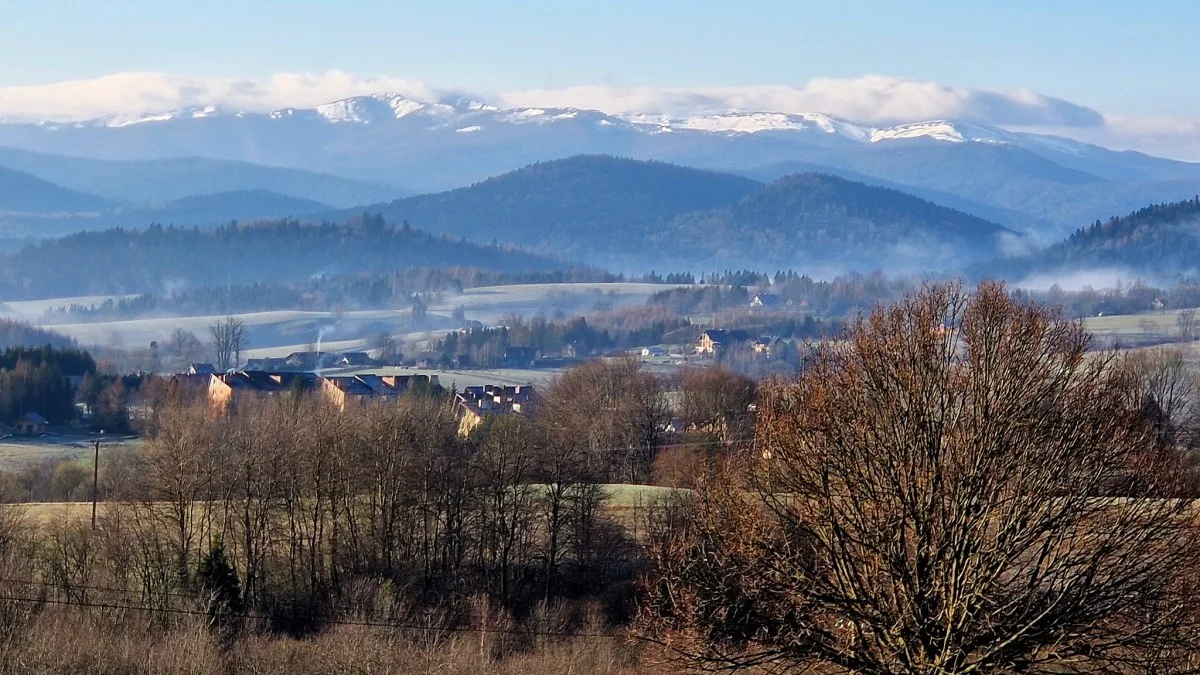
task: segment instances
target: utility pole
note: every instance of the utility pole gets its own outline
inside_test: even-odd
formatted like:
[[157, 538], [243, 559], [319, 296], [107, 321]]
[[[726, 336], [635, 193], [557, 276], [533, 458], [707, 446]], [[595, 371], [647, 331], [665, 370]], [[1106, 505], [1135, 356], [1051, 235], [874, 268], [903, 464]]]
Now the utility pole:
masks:
[[91, 528], [94, 530], [96, 526], [98, 493], [98, 462], [100, 446], [102, 441], [103, 430], [100, 431], [101, 436], [92, 439], [92, 443], [94, 447], [93, 487], [92, 496]]

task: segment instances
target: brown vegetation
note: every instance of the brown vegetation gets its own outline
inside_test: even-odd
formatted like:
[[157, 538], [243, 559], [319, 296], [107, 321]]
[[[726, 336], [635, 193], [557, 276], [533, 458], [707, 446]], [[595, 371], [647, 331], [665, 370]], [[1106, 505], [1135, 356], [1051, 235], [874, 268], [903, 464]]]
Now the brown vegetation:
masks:
[[[1165, 447], [1146, 418], [1140, 381], [1110, 355], [1086, 358], [1089, 339], [1080, 326], [1044, 308], [1017, 304], [999, 286], [985, 285], [972, 297], [955, 286], [932, 288], [855, 324], [844, 343], [823, 345], [811, 367], [793, 383], [771, 385], [761, 399], [757, 450], [712, 478], [650, 548], [656, 570], [644, 580], [648, 596], [641, 615], [643, 630], [694, 668], [726, 670], [759, 665], [796, 673], [811, 670], [874, 673], [1058, 672], [1183, 672], [1193, 666], [1198, 626], [1190, 597], [1200, 549], [1188, 500], [1162, 498], [1180, 493], [1174, 463], [1155, 462]], [[1107, 499], [1132, 484], [1145, 499]]]

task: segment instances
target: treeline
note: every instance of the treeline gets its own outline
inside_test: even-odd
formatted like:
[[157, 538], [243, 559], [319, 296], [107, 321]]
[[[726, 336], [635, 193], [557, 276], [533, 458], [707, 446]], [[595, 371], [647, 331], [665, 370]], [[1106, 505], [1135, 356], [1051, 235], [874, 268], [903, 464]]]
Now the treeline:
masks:
[[48, 345], [58, 348], [72, 348], [76, 346], [74, 340], [60, 333], [34, 326], [24, 321], [0, 318], [0, 349], [7, 349], [17, 347], [27, 347], [37, 345]]
[[468, 365], [474, 367], [496, 367], [505, 362], [505, 355], [514, 347], [525, 349], [533, 356], [586, 356], [662, 342], [665, 337], [691, 325], [688, 321], [668, 312], [651, 308], [628, 308], [581, 317], [557, 320], [540, 317], [527, 318], [515, 315], [505, 317], [502, 326], [449, 333], [432, 344], [424, 356], [442, 364]]
[[765, 295], [769, 302], [779, 304], [766, 308], [830, 318], [844, 318], [858, 312], [867, 312], [877, 305], [890, 303], [919, 287], [926, 279], [903, 276], [886, 276], [879, 270], [866, 275], [851, 273], [837, 276], [830, 280], [820, 280], [790, 269], [772, 274], [747, 270], [707, 274], [702, 279], [702, 283], [710, 285], [664, 290], [652, 295], [648, 303], [666, 307], [682, 315], [715, 313], [723, 310], [748, 307], [755, 295]]
[[66, 376], [95, 376], [96, 364], [87, 352], [74, 349], [58, 349], [46, 346], [40, 349], [22, 348], [9, 348], [0, 353], [0, 422], [10, 423], [26, 413], [35, 413], [52, 422], [68, 422], [76, 417], [75, 400], [75, 388]]
[[502, 272], [470, 267], [427, 268], [423, 267], [382, 273], [312, 277], [288, 283], [263, 283], [179, 289], [165, 292], [144, 293], [130, 298], [111, 298], [98, 305], [73, 305], [46, 309], [46, 319], [52, 321], [118, 320], [158, 315], [201, 316], [279, 310], [328, 311], [412, 307], [418, 296], [430, 294], [460, 294], [467, 288], [513, 284], [578, 283], [611, 283], [625, 281], [625, 277], [589, 267], [579, 267], [541, 272]]
[[152, 226], [144, 230], [113, 229], [99, 232], [86, 232], [34, 244], [0, 259], [0, 293], [9, 298], [20, 298], [131, 293], [164, 293], [170, 286], [199, 287], [293, 282], [317, 276], [332, 276], [391, 272], [398, 269], [467, 266], [508, 273], [569, 271], [572, 265], [500, 245], [479, 245], [444, 236], [436, 236], [404, 226], [392, 227], [373, 217], [361, 217], [343, 224], [325, 223], [310, 226], [293, 220], [227, 225], [214, 229]]
[[1028, 291], [1017, 289], [1013, 291], [1013, 297], [1062, 307], [1067, 314], [1074, 317], [1093, 317], [1099, 315], [1119, 315], [1170, 309], [1179, 309], [1200, 307], [1200, 283], [1190, 280], [1181, 280], [1172, 286], [1154, 286], [1142, 279], [1136, 279], [1127, 284], [1118, 280], [1113, 287], [1099, 290], [1086, 286], [1078, 290], [1063, 290], [1057, 283], [1043, 291]]

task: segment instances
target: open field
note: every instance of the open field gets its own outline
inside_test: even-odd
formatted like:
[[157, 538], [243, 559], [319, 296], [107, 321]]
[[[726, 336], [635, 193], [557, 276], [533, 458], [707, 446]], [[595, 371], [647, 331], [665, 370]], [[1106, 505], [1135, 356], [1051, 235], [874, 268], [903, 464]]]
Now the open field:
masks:
[[[652, 505], [656, 501], [677, 491], [673, 488], [645, 485], [617, 484], [606, 484], [601, 486], [609, 497], [608, 508], [619, 515], [626, 516], [631, 515], [637, 507]], [[12, 504], [8, 506], [17, 510], [32, 523], [43, 523], [66, 518], [90, 518], [92, 504], [88, 501], [76, 502], [40, 502]], [[106, 503], [99, 503], [98, 512], [102, 515], [106, 507]]]
[[[333, 349], [363, 349], [379, 332], [389, 332], [411, 343], [424, 341], [460, 326], [461, 322], [451, 317], [455, 309], [461, 307], [467, 319], [493, 326], [508, 314], [562, 316], [585, 314], [596, 310], [644, 304], [650, 295], [674, 286], [639, 283], [554, 283], [471, 288], [460, 294], [440, 294], [430, 303], [425, 321], [414, 323], [409, 309], [350, 310], [338, 312], [285, 310], [236, 314], [247, 326], [250, 338], [250, 357], [278, 356], [309, 348], [323, 335], [323, 344]], [[71, 336], [85, 346], [94, 344], [127, 347], [144, 347], [152, 341], [164, 342], [175, 329], [182, 328], [206, 339], [208, 327], [224, 316], [162, 317], [80, 323], [44, 324], [49, 328]], [[103, 303], [109, 296], [84, 297], [8, 302], [6, 314], [41, 324], [46, 308], [61, 307], [74, 303], [86, 305]]]
[[1083, 318], [1084, 327], [1094, 334], [1098, 340], [1109, 342], [1116, 341], [1118, 345], [1160, 343], [1177, 340], [1179, 335], [1178, 316], [1183, 309], [1145, 312], [1134, 314]]
[[[89, 435], [68, 435], [48, 434], [40, 437], [21, 437], [11, 436], [0, 439], [0, 470], [16, 470], [27, 464], [49, 460], [68, 459], [86, 455], [92, 452], [92, 446], [88, 443]], [[106, 440], [102, 447], [102, 453], [106, 449], [121, 446], [135, 445], [141, 443], [140, 439], [132, 438], [123, 438], [115, 440]]]

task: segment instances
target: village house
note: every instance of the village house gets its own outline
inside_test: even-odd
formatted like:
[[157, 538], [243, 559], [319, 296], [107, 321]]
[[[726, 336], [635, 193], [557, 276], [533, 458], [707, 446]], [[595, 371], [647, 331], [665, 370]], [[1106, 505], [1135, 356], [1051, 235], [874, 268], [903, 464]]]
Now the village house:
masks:
[[432, 386], [439, 383], [436, 375], [415, 374], [411, 375], [380, 375], [364, 374], [353, 376], [320, 377], [320, 386], [322, 394], [339, 410], [345, 411], [348, 403], [361, 403], [393, 399], [406, 393], [415, 386]]
[[514, 368], [527, 368], [532, 366], [537, 356], [537, 351], [531, 347], [516, 347], [510, 346], [505, 348], [502, 363], [503, 367]]
[[216, 374], [217, 370], [213, 364], [205, 362], [200, 363], [191, 363], [184, 374], [189, 375], [199, 375], [204, 376]]
[[374, 363], [370, 356], [365, 352], [342, 352], [334, 362], [334, 365], [346, 367], [369, 367]]
[[702, 355], [714, 355], [722, 350], [739, 343], [745, 342], [748, 338], [747, 334], [741, 330], [733, 330], [729, 331], [718, 329], [710, 329], [701, 333], [695, 348], [696, 353]]
[[667, 355], [666, 349], [661, 346], [649, 346], [643, 348], [640, 354], [644, 357], [659, 357]]
[[394, 399], [417, 387], [429, 387], [438, 385], [438, 376], [425, 374], [391, 375], [364, 374], [341, 376], [323, 376], [309, 372], [284, 372], [238, 371], [231, 373], [205, 376], [177, 375], [170, 378], [173, 384], [203, 393], [215, 408], [225, 409], [244, 397], [269, 397], [285, 392], [319, 392], [339, 410], [345, 411], [349, 403]]
[[27, 412], [11, 423], [14, 435], [35, 436], [45, 433], [47, 422], [41, 415], [35, 412]]
[[210, 375], [208, 390], [208, 399], [214, 407], [225, 408], [247, 396], [262, 396], [275, 394], [284, 389], [281, 374], [275, 374], [258, 371], [239, 371], [233, 373]]
[[778, 337], [774, 336], [764, 336], [757, 339], [753, 344], [754, 354], [768, 358], [774, 355], [778, 355], [781, 349], [786, 345], [785, 341]]
[[456, 395], [460, 414], [460, 423], [459, 432], [461, 436], [469, 436], [489, 415], [520, 414], [527, 411], [534, 398], [534, 388], [530, 385], [507, 386], [503, 385], [484, 385], [467, 387]]
[[779, 295], [765, 293], [755, 294], [750, 303], [750, 307], [762, 307], [766, 308], [777, 307], [783, 304]]

